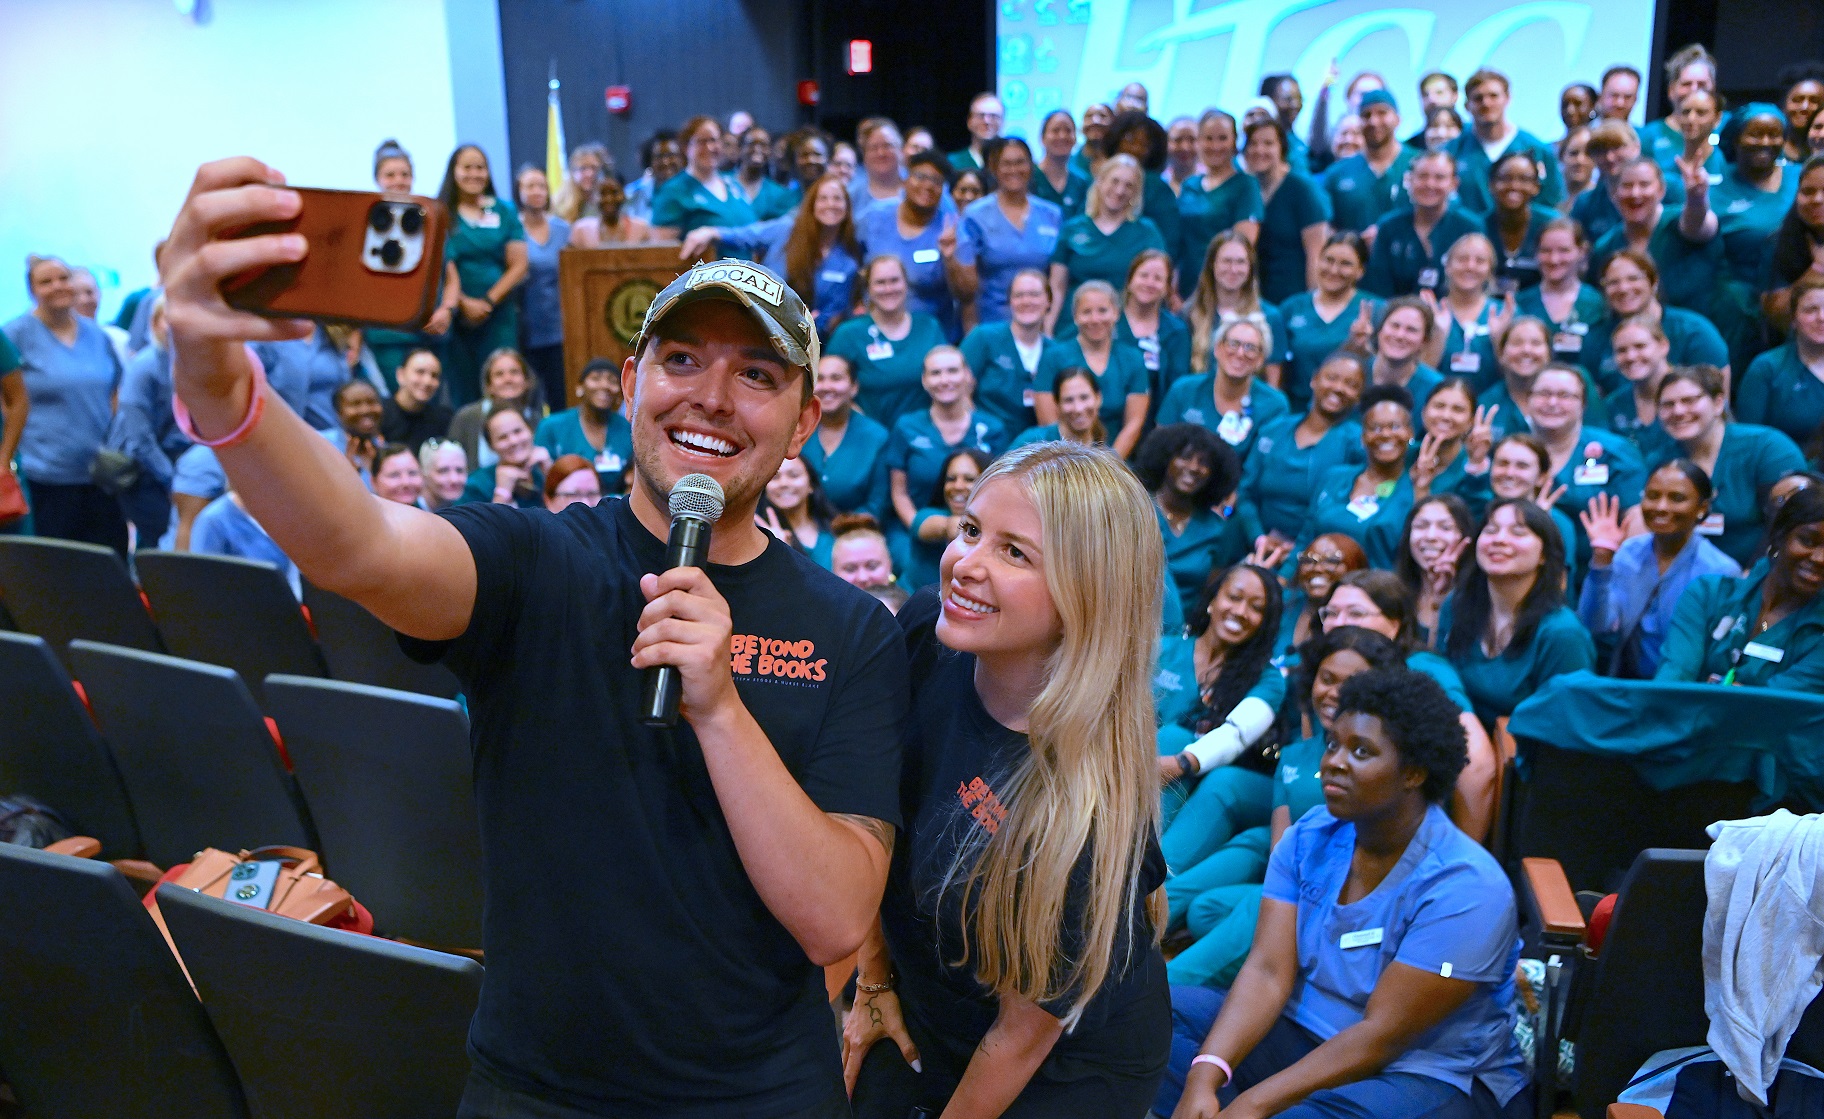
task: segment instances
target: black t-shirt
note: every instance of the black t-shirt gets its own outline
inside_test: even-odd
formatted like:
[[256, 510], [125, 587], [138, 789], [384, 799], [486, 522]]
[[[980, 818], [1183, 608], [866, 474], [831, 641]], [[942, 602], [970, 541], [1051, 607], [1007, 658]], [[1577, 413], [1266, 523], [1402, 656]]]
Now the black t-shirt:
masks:
[[[906, 828], [896, 846], [882, 911], [883, 928], [899, 978], [902, 1009], [921, 1034], [941, 1040], [952, 1066], [963, 1064], [998, 1015], [998, 999], [975, 978], [973, 963], [964, 965], [959, 881], [947, 891], [940, 890], [960, 847], [974, 828], [995, 826], [1008, 810], [997, 793], [1029, 748], [1028, 738], [997, 723], [984, 707], [974, 685], [975, 657], [943, 648], [933, 632], [940, 606], [935, 588], [916, 594], [899, 613], [913, 669], [913, 710], [901, 784], [901, 805]], [[1153, 1075], [1165, 1066], [1171, 1039], [1170, 1003], [1163, 958], [1153, 940], [1144, 900], [1164, 882], [1166, 867], [1156, 839], [1149, 844], [1129, 922], [1131, 954], [1118, 941], [1113, 969], [1073, 1030], [1058, 1041], [1035, 1077], [1059, 1082], [1111, 1075]], [[1078, 936], [1092, 857], [1086, 849], [1073, 870], [1061, 943], [1068, 949]], [[1066, 998], [1043, 1008], [1062, 1018], [1073, 1000]]]
[[434, 400], [417, 412], [409, 412], [400, 407], [394, 397], [389, 396], [382, 403], [381, 435], [388, 444], [403, 443], [409, 445], [416, 454], [425, 441], [431, 438], [442, 438], [446, 436], [453, 417], [452, 409]]
[[[744, 872], [695, 736], [685, 722], [668, 734], [639, 723], [642, 674], [628, 664], [644, 599], [638, 578], [664, 568], [665, 548], [619, 499], [554, 514], [483, 503], [445, 510], [474, 554], [479, 584], [470, 629], [448, 644], [401, 640], [420, 660], [442, 656], [460, 678], [469, 699], [487, 900], [484, 928], [487, 973], [469, 1044], [482, 1072], [511, 1089], [579, 1109], [618, 1116], [769, 1117], [795, 1114], [841, 1091], [838, 1047], [821, 971], [766, 908]], [[821, 810], [899, 821], [896, 780], [909, 692], [903, 639], [886, 608], [771, 537], [763, 554], [745, 565], [707, 569], [730, 606], [734, 625], [731, 660], [737, 692], [800, 785]]]

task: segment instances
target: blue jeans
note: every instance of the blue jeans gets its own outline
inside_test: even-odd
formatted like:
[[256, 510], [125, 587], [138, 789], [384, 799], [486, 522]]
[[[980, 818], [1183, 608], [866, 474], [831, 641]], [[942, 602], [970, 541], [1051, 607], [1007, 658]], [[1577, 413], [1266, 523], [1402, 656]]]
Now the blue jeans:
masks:
[[[1320, 1091], [1279, 1114], [1279, 1119], [1524, 1119], [1532, 1113], [1531, 1087], [1516, 1094], [1504, 1107], [1480, 1081], [1469, 1094], [1443, 1081], [1408, 1073], [1387, 1073]], [[1172, 987], [1174, 1030], [1171, 1059], [1153, 1109], [1158, 1115], [1169, 1116], [1178, 1103], [1189, 1068], [1220, 1011], [1227, 992], [1209, 987]], [[1282, 1016], [1259, 1045], [1235, 1066], [1235, 1079], [1218, 1091], [1218, 1101], [1226, 1108], [1241, 1092], [1286, 1069], [1318, 1047], [1321, 1039]]]

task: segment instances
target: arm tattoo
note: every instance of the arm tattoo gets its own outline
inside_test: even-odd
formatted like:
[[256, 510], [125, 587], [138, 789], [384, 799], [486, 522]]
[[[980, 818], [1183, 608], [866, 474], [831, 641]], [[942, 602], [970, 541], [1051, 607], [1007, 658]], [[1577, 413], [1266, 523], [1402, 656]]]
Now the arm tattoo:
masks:
[[895, 828], [880, 819], [857, 814], [839, 813], [830, 813], [830, 818], [856, 825], [876, 840], [890, 857], [894, 849], [895, 835]]

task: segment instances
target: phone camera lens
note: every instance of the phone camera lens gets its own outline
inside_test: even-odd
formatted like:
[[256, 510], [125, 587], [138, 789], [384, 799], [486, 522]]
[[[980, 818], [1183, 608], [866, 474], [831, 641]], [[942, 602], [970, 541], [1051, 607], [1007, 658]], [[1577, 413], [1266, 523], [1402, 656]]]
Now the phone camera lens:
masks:
[[398, 240], [389, 240], [377, 251], [384, 266], [390, 268], [397, 267], [404, 257], [404, 249]]
[[370, 211], [369, 220], [371, 228], [378, 233], [385, 233], [392, 227], [394, 215], [391, 206], [384, 204], [377, 204]]
[[399, 223], [401, 232], [407, 236], [416, 236], [421, 230], [423, 223], [423, 214], [421, 209], [416, 206], [405, 207], [401, 214]]

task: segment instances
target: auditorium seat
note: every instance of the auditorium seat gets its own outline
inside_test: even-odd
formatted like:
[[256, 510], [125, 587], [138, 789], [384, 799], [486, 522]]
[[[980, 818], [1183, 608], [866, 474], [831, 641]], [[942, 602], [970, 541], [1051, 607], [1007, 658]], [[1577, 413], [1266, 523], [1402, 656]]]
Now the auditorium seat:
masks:
[[0, 536], [0, 595], [18, 630], [44, 637], [58, 656], [63, 658], [69, 641], [80, 638], [154, 652], [163, 651], [160, 636], [120, 556], [109, 548], [85, 543], [32, 537]]
[[197, 851], [211, 846], [230, 851], [275, 844], [316, 847], [306, 812], [291, 775], [286, 772], [262, 714], [241, 679], [229, 668], [79, 640], [70, 645], [76, 677], [85, 685], [96, 719], [111, 746], [137, 820], [147, 859], [162, 867], [189, 861]]
[[160, 551], [140, 551], [135, 564], [170, 654], [235, 669], [258, 700], [266, 677], [274, 673], [326, 677], [324, 660], [284, 576], [270, 563], [229, 557]]
[[102, 844], [101, 855], [107, 859], [132, 859], [142, 857], [138, 828], [110, 750], [73, 687], [69, 676], [43, 637], [0, 632], [0, 794], [24, 793], [55, 809], [78, 834], [93, 837]]
[[378, 934], [454, 950], [481, 945], [481, 861], [467, 717], [454, 701], [356, 684], [276, 675], [267, 680], [267, 705], [283, 736], [316, 827], [325, 871], [373, 913]]
[[359, 1116], [363, 1119], [446, 1119], [455, 1113], [469, 1069], [465, 1037], [479, 997], [483, 968], [474, 960], [287, 919], [166, 884], [158, 889], [159, 907], [209, 1017], [232, 1058], [254, 1119], [320, 1119], [331, 1116]]
[[244, 1119], [248, 1114], [229, 1056], [163, 937], [129, 883], [110, 865], [0, 843], [0, 977], [0, 1067], [19, 1102], [34, 1119]]
[[310, 614], [330, 676], [339, 680], [454, 699], [461, 688], [452, 671], [440, 664], [423, 665], [403, 654], [394, 631], [356, 602], [304, 582], [303, 601]]

